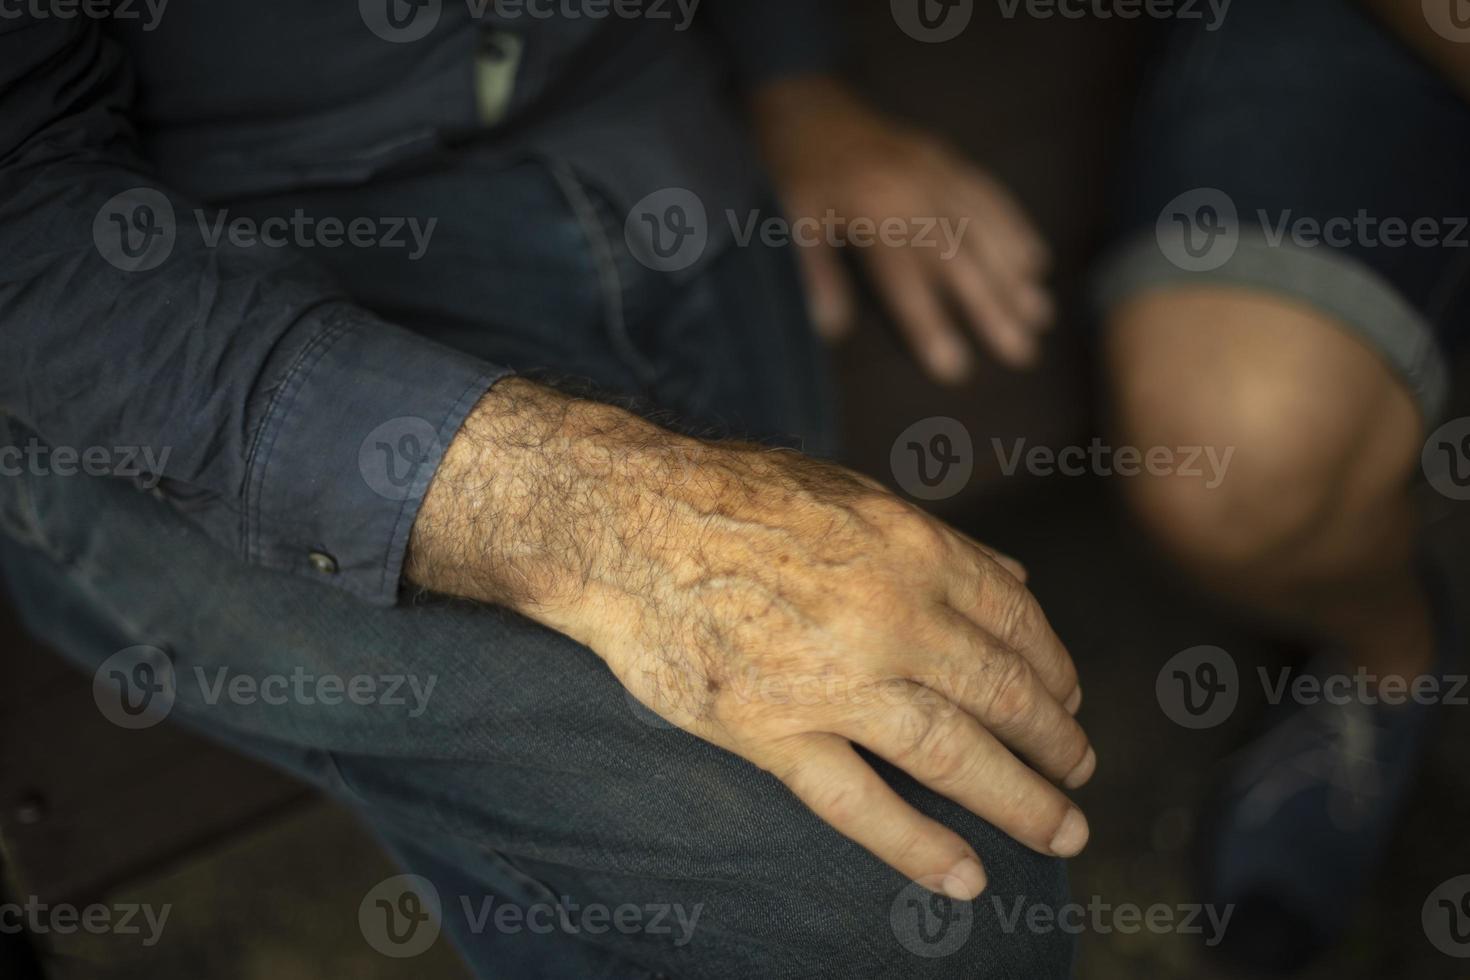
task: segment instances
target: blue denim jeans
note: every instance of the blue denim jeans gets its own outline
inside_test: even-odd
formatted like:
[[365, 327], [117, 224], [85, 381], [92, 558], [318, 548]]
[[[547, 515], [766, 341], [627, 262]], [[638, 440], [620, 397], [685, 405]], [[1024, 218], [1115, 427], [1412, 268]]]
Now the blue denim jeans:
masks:
[[[360, 924], [372, 945], [420, 942], [427, 908], [479, 976], [527, 978], [1061, 977], [1071, 970], [1071, 938], [1003, 924], [996, 902], [1056, 905], [1066, 899], [1064, 869], [878, 761], [873, 763], [916, 808], [963, 833], [986, 859], [991, 890], [974, 904], [953, 903], [921, 891], [813, 816], [770, 775], [661, 721], [633, 702], [589, 649], [503, 609], [410, 594], [394, 609], [371, 608], [326, 585], [237, 562], [187, 521], [189, 501], [111, 477], [26, 475], [0, 480], [0, 547], [7, 579], [28, 626], [88, 671], [132, 646], [156, 647], [173, 682], [169, 718], [293, 773], [353, 807], [416, 877], [415, 890], [364, 896]], [[549, 161], [491, 170], [467, 154], [448, 167], [370, 188], [311, 192], [239, 206], [237, 213], [434, 215], [442, 219], [429, 260], [412, 264], [400, 253], [343, 250], [323, 256], [363, 304], [414, 328], [523, 371], [554, 370], [666, 409], [709, 431], [785, 439], [822, 452], [830, 445], [830, 398], [789, 255], [754, 245], [711, 256], [694, 274], [675, 278], [640, 267], [624, 247], [621, 224], [596, 189]], [[267, 699], [264, 678], [375, 679], [385, 685], [357, 700], [313, 686]], [[0, 416], [0, 444], [31, 436]], [[229, 687], [241, 676], [261, 685], [254, 697]]]

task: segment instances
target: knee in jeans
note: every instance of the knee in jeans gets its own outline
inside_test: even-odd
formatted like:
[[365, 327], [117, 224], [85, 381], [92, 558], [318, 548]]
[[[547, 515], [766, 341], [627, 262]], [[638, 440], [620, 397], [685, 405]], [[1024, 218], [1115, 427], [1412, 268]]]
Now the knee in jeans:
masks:
[[[1012, 976], [1049, 980], [1070, 977], [1075, 935], [1056, 924], [1063, 905], [1070, 901], [1064, 863], [1033, 853], [977, 819], [966, 818], [956, 827], [972, 839], [986, 864], [989, 886], [973, 903], [956, 902], [880, 869], [847, 886], [839, 899], [854, 914], [835, 918], [837, 934], [826, 937], [821, 945], [835, 952], [830, 976], [915, 978], [919, 980], [972, 980], [977, 977]], [[1048, 910], [1045, 914], [1030, 914], [1038, 907]]]

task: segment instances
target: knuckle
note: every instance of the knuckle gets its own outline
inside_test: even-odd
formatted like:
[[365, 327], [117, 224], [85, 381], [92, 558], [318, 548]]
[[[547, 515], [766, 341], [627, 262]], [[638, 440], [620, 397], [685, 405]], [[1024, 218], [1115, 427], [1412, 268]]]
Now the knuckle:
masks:
[[969, 766], [971, 754], [957, 737], [954, 725], [939, 711], [931, 706], [912, 711], [908, 723], [913, 728], [906, 734], [905, 745], [906, 761], [927, 777], [944, 782], [950, 782], [961, 778]]
[[906, 769], [922, 761], [937, 722], [934, 712], [921, 708], [910, 708], [904, 711], [899, 722], [897, 758], [894, 760]]
[[823, 775], [810, 792], [811, 808], [835, 826], [849, 825], [865, 810], [862, 788], [843, 779]]
[[854, 504], [854, 508], [865, 520], [881, 529], [886, 531], [916, 516], [912, 508], [898, 496], [884, 490], [879, 492], [866, 494]]
[[997, 568], [989, 577], [998, 593], [991, 618], [994, 633], [1005, 642], [1015, 644], [1018, 640], [1038, 633], [1043, 619], [1039, 605], [1029, 591], [1021, 587], [1001, 588], [999, 584], [1003, 581]]
[[988, 696], [988, 720], [996, 727], [1003, 730], [1014, 728], [1035, 709], [1035, 697], [1028, 665], [1018, 656], [1006, 652], [996, 663], [991, 673], [991, 680]]
[[928, 848], [929, 841], [923, 830], [917, 827], [906, 826], [895, 831], [895, 836], [889, 849], [889, 856], [898, 867], [907, 867], [916, 864]]
[[904, 504], [904, 512], [893, 522], [890, 533], [894, 541], [917, 557], [930, 560], [946, 546], [946, 533], [936, 521]]

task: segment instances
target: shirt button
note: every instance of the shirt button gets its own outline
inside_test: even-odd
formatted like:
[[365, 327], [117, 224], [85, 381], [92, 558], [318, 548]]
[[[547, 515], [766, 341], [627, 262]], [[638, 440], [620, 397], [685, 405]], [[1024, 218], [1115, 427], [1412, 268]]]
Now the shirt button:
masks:
[[326, 553], [318, 551], [312, 551], [309, 556], [309, 560], [314, 570], [323, 574], [335, 574], [338, 570], [338, 564], [334, 557]]

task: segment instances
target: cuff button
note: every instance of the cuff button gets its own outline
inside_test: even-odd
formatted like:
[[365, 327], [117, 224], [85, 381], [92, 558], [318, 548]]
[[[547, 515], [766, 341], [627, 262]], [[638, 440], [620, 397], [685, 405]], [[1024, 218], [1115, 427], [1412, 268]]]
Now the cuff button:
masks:
[[314, 551], [309, 554], [309, 562], [314, 570], [323, 574], [334, 574], [338, 572], [338, 564], [335, 558], [329, 554], [319, 551]]

